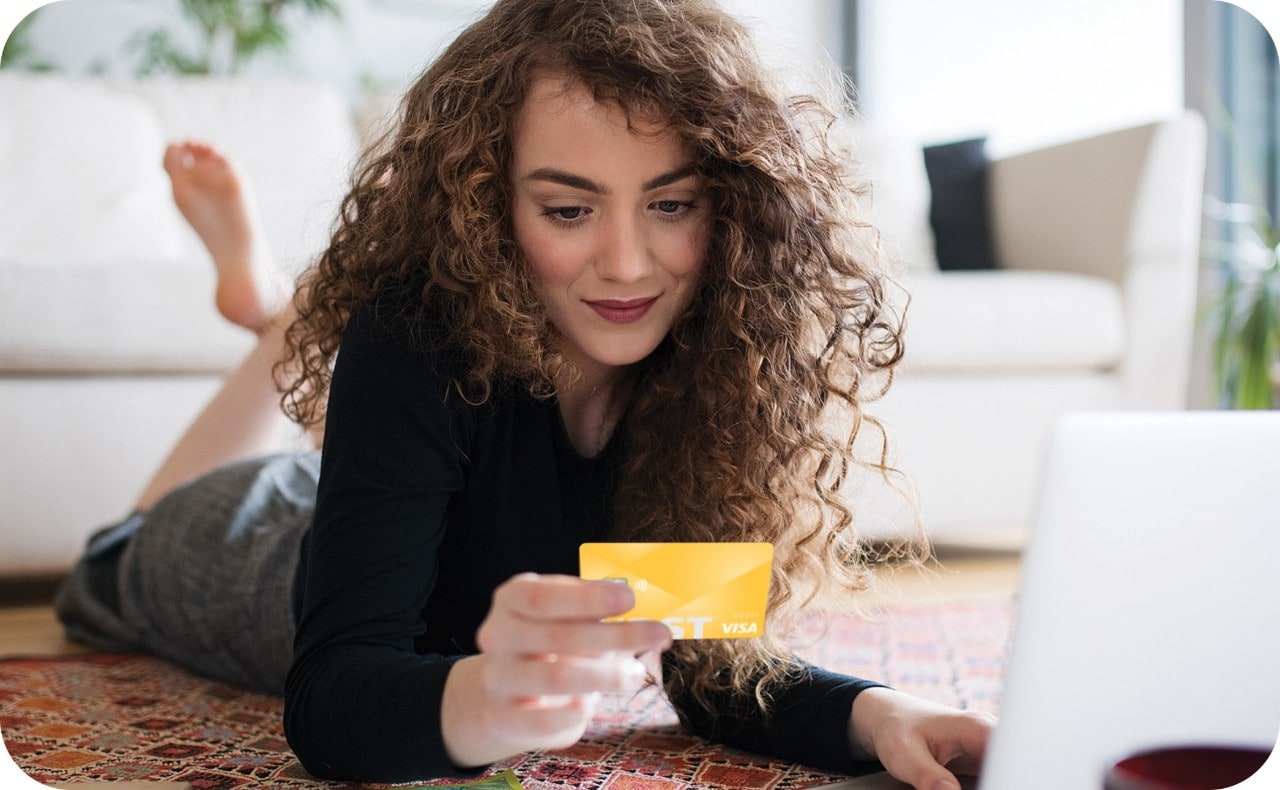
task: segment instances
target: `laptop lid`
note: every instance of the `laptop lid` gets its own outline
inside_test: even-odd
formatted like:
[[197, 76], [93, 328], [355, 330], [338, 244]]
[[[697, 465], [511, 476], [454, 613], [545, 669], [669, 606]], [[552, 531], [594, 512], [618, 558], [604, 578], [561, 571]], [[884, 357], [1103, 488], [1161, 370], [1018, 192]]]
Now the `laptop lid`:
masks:
[[979, 790], [1024, 790], [1029, 787], [1099, 789], [1106, 766], [1127, 754], [1151, 747], [1192, 743], [1245, 745], [1273, 749], [1280, 731], [1280, 412], [1207, 412], [1147, 413], [1071, 413], [1056, 424], [1043, 477], [1037, 520], [1025, 554], [1015, 630], [1002, 697], [1000, 721], [990, 743]]

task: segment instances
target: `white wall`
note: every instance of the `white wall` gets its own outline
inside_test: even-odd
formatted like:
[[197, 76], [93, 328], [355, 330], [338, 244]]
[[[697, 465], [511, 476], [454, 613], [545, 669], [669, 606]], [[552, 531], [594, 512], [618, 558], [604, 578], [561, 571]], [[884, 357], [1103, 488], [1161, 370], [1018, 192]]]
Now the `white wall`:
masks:
[[[339, 25], [326, 18], [303, 19], [295, 39], [293, 53], [287, 61], [256, 63], [249, 74], [286, 74], [326, 81], [355, 99], [368, 81], [391, 91], [405, 87], [456, 34], [489, 5], [488, 0], [341, 0], [343, 19]], [[177, 16], [175, 0], [62, 0], [45, 5], [30, 34], [34, 47], [49, 60], [68, 70], [79, 71], [96, 66], [113, 75], [129, 75], [135, 59], [122, 54], [124, 44], [135, 31], [178, 20], [173, 29], [184, 29]], [[781, 68], [799, 67], [801, 73], [826, 54], [826, 44], [838, 44], [837, 0], [802, 0], [785, 3], [771, 0], [722, 0], [724, 7], [740, 15], [754, 31], [766, 60]], [[0, 23], [6, 33], [29, 10], [41, 5], [39, 0], [0, 0]]]
[[902, 130], [929, 143], [980, 135], [989, 135], [991, 153], [997, 154], [1176, 113], [1183, 105], [1182, 0], [1076, 0], [1054, 3], [1007, 0], [861, 0], [858, 63], [860, 108], [871, 121]]
[[813, 71], [837, 68], [841, 57], [842, 41], [840, 0], [720, 0], [721, 4], [741, 19], [753, 33], [763, 58], [771, 67], [783, 73], [794, 86], [801, 89]]
[[[353, 98], [362, 90], [362, 85], [369, 80], [384, 88], [399, 88], [411, 81], [450, 38], [470, 21], [486, 3], [481, 0], [340, 0], [343, 16], [339, 23], [328, 17], [297, 17], [292, 50], [288, 58], [274, 59], [270, 55], [250, 65], [249, 75], [284, 75], [328, 82]], [[31, 29], [31, 43], [38, 53], [62, 68], [75, 72], [95, 67], [112, 76], [130, 75], [137, 58], [126, 53], [126, 43], [137, 31], [165, 25], [178, 32], [189, 28], [178, 16], [176, 0], [62, 0], [46, 4]]]
[[[1175, 112], [1182, 103], [1181, 0], [1073, 0], [1054, 3], [1022, 0], [862, 0], [859, 94], [865, 115], [931, 142], [987, 133], [996, 153]], [[355, 96], [364, 76], [393, 89], [410, 81], [449, 38], [486, 5], [486, 0], [342, 0], [346, 18], [342, 27], [316, 22], [301, 33], [292, 66], [263, 68], [324, 80]], [[120, 71], [119, 46], [139, 26], [173, 16], [174, 0], [63, 0], [48, 5], [34, 32], [35, 45], [72, 69], [98, 61]], [[725, 6], [750, 22], [769, 61], [804, 72], [818, 59], [840, 54], [839, 0], [722, 0]], [[1232, 0], [1258, 17], [1275, 34], [1280, 28], [1280, 3], [1275, 0]], [[44, 4], [39, 0], [0, 0], [0, 33], [6, 34], [27, 11]]]

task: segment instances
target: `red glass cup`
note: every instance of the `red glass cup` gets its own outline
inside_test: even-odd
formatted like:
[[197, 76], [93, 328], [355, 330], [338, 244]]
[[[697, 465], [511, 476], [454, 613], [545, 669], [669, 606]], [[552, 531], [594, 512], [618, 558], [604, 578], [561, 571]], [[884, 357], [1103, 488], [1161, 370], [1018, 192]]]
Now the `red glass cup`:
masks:
[[1255, 774], [1267, 760], [1270, 751], [1245, 747], [1187, 745], [1154, 749], [1138, 753], [1119, 761], [1107, 770], [1104, 785], [1104, 790], [1220, 790], [1239, 784]]

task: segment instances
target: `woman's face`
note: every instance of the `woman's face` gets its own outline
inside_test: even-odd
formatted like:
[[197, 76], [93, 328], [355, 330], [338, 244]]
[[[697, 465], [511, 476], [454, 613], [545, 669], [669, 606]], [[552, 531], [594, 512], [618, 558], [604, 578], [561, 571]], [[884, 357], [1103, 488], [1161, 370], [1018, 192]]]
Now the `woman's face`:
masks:
[[693, 155], [674, 133], [658, 123], [633, 122], [639, 134], [628, 130], [625, 114], [615, 105], [597, 103], [583, 87], [561, 78], [547, 76], [535, 80], [513, 128], [513, 235], [532, 266], [536, 290], [561, 336], [561, 351], [590, 377], [640, 361], [657, 347], [690, 303], [707, 247], [710, 211]]

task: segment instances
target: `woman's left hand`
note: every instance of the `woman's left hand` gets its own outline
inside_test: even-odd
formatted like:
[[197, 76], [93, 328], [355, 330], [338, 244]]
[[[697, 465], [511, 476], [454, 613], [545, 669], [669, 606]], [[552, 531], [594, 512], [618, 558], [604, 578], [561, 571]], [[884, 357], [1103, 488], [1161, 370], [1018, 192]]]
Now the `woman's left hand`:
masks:
[[989, 714], [963, 711], [886, 688], [873, 688], [861, 692], [855, 699], [850, 718], [850, 740], [855, 749], [881, 762], [889, 773], [918, 790], [961, 790], [956, 775], [976, 776], [995, 718]]

